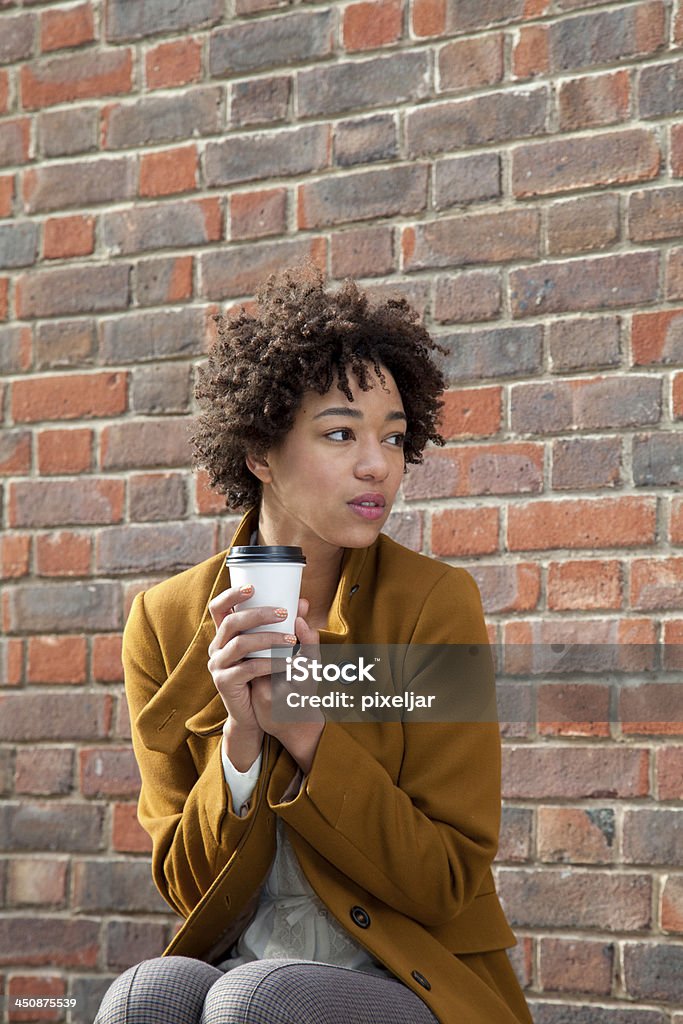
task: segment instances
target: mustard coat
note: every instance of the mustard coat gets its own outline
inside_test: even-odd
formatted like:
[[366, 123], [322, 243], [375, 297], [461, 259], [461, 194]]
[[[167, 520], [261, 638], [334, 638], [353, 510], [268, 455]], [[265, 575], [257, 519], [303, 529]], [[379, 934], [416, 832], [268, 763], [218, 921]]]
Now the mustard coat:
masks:
[[[123, 657], [134, 748], [142, 780], [137, 816], [153, 841], [152, 872], [159, 893], [186, 920], [164, 953], [219, 962], [254, 915], [259, 893], [275, 855], [276, 815], [284, 819], [289, 839], [311, 887], [349, 933], [421, 998], [443, 1024], [531, 1024], [531, 1016], [504, 949], [516, 942], [499, 903], [490, 866], [497, 849], [500, 814], [500, 741], [497, 723], [355, 722], [326, 721], [310, 772], [296, 797], [288, 803], [281, 799], [299, 767], [281, 743], [266, 733], [261, 774], [246, 817], [237, 817], [223, 773], [220, 750], [226, 711], [207, 667], [209, 645], [216, 632], [207, 603], [231, 584], [224, 551], [136, 596], [124, 631]], [[340, 581], [321, 643], [487, 644], [487, 637], [478, 588], [468, 572], [415, 553], [381, 534], [369, 548], [345, 550]], [[231, 543], [245, 545], [258, 522], [255, 507], [244, 516]]]

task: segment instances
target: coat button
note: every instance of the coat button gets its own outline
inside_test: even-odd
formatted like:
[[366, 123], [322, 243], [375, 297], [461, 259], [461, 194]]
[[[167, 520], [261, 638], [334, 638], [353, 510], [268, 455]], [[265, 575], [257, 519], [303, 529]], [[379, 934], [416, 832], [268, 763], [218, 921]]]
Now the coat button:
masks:
[[419, 972], [415, 970], [411, 971], [411, 976], [421, 985], [426, 989], [429, 990], [431, 989], [431, 985], [427, 979]]
[[352, 595], [356, 593], [359, 589], [359, 585], [355, 583], [350, 589], [350, 595]]
[[352, 919], [356, 925], [362, 928], [366, 928], [370, 926], [371, 920], [369, 914], [361, 906], [354, 906], [350, 912]]

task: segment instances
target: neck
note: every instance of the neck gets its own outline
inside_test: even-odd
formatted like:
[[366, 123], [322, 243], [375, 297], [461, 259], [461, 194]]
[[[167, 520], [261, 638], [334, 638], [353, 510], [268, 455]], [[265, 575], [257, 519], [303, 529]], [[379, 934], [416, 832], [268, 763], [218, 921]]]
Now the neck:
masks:
[[329, 611], [337, 589], [345, 548], [331, 545], [309, 530], [306, 525], [297, 520], [283, 519], [272, 514], [262, 501], [259, 512], [257, 541], [258, 545], [288, 545], [301, 547], [306, 557], [306, 563], [302, 575], [301, 596], [309, 601], [309, 609], [306, 619], [312, 625], [326, 625]]

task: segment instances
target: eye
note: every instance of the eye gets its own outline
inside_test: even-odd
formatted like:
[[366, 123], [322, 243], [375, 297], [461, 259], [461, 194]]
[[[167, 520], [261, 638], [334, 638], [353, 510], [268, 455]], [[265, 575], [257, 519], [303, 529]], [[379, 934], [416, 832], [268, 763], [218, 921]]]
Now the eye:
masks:
[[388, 440], [393, 440], [396, 447], [402, 447], [405, 441], [406, 437], [405, 433], [398, 433], [391, 436]]
[[345, 434], [352, 435], [352, 431], [348, 428], [339, 428], [336, 430], [328, 433], [325, 436], [331, 439], [336, 440], [346, 440], [349, 438], [344, 438], [338, 439], [334, 437], [334, 435]]

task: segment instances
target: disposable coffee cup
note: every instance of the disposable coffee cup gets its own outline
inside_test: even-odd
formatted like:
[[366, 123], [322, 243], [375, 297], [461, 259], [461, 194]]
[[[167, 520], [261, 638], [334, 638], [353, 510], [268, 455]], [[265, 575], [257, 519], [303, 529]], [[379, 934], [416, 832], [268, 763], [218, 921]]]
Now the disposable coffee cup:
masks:
[[[253, 585], [254, 591], [252, 596], [238, 605], [240, 609], [267, 606], [286, 608], [288, 614], [285, 620], [259, 625], [243, 632], [249, 633], [266, 632], [277, 632], [295, 634], [295, 629], [302, 575], [306, 560], [301, 548], [296, 546], [266, 545], [262, 546], [233, 546], [225, 559], [230, 572], [231, 586]], [[270, 658], [271, 654], [269, 648], [252, 652], [249, 657]]]

